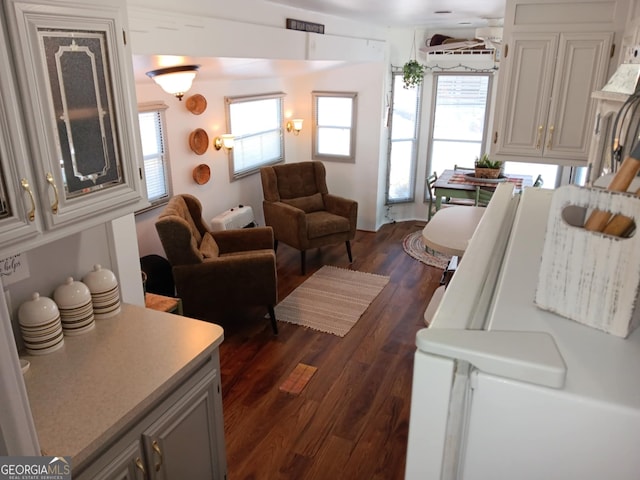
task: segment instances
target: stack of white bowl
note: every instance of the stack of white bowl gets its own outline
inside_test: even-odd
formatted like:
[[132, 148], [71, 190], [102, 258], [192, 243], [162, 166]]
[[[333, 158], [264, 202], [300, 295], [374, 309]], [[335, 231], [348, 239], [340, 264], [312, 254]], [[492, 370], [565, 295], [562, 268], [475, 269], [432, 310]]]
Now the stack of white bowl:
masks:
[[68, 277], [64, 283], [56, 288], [53, 296], [60, 312], [62, 327], [65, 335], [78, 335], [87, 332], [95, 327], [95, 320], [90, 292], [87, 286], [83, 282], [75, 281], [72, 277]]
[[115, 275], [110, 270], [102, 268], [100, 264], [96, 264], [91, 272], [85, 275], [82, 280], [88, 287], [91, 295], [95, 319], [108, 318], [120, 313], [121, 308], [118, 283]]
[[55, 302], [49, 298], [41, 297], [37, 292], [32, 295], [31, 299], [22, 303], [18, 311], [19, 325], [27, 353], [34, 355], [43, 355], [54, 351], [62, 347], [64, 343], [63, 332], [59, 310]]

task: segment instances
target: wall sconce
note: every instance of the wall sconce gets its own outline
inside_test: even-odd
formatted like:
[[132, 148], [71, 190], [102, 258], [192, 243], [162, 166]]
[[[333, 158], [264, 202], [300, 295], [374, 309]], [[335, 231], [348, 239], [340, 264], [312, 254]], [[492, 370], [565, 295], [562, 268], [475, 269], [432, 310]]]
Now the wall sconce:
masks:
[[303, 119], [293, 119], [289, 121], [288, 121], [286, 125], [286, 129], [288, 133], [293, 131], [294, 135], [298, 135], [302, 128], [303, 123]]
[[234, 136], [230, 134], [224, 134], [214, 138], [213, 145], [216, 150], [219, 150], [224, 147], [227, 152], [233, 149], [234, 145]]
[[146, 75], [153, 79], [164, 91], [175, 96], [181, 101], [183, 96], [191, 87], [193, 81], [199, 68], [199, 65], [183, 65], [157, 69], [146, 73]]

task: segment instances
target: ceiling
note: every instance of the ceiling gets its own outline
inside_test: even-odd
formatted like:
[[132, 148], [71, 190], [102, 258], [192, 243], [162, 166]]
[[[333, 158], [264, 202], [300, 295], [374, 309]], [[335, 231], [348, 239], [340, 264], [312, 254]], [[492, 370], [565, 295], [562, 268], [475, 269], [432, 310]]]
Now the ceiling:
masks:
[[[393, 28], [448, 29], [481, 27], [490, 24], [501, 24], [506, 0], [263, 0], [267, 3], [274, 3], [335, 16], [358, 22]], [[150, 82], [144, 73], [167, 65], [188, 64], [197, 64], [201, 66], [199, 76], [208, 79], [224, 78], [229, 80], [247, 78], [285, 77], [335, 67], [337, 62], [303, 62], [280, 60], [249, 59], [146, 56], [134, 55], [133, 59], [136, 83]]]
[[506, 0], [264, 0], [270, 3], [275, 3], [297, 8], [345, 18], [355, 21], [390, 27], [453, 28], [486, 26], [489, 19], [503, 19]]

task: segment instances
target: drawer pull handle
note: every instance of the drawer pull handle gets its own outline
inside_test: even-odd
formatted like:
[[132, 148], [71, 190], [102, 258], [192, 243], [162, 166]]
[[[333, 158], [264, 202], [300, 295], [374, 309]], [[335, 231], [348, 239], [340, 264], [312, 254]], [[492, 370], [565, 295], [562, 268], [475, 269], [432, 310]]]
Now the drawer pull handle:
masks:
[[552, 146], [554, 130], [554, 126], [553, 125], [549, 127], [549, 136], [547, 144], [547, 149], [551, 150]]
[[31, 210], [27, 213], [29, 221], [33, 222], [35, 219], [35, 208], [36, 210], [34, 197], [32, 191], [28, 182], [24, 177], [22, 180], [21, 178], [21, 185], [24, 190], [28, 193], [31, 201]]
[[160, 471], [160, 469], [163, 463], [163, 456], [160, 448], [158, 442], [154, 440], [152, 443], [152, 448], [154, 452], [158, 455], [159, 459], [158, 463], [155, 464], [155, 470], [156, 472]]
[[535, 147], [538, 151], [541, 147], [541, 141], [543, 129], [543, 125], [539, 125], [538, 129], [538, 133]]
[[58, 195], [58, 191], [53, 178], [52, 174], [48, 172], [46, 175], [46, 180], [53, 189], [54, 193], [55, 200], [51, 206], [51, 209], [53, 214], [57, 214], [58, 212], [59, 199]]
[[140, 457], [136, 457], [135, 462], [136, 467], [142, 472], [143, 476], [144, 479], [146, 480], [147, 476], [146, 477], [146, 472], [144, 466]]

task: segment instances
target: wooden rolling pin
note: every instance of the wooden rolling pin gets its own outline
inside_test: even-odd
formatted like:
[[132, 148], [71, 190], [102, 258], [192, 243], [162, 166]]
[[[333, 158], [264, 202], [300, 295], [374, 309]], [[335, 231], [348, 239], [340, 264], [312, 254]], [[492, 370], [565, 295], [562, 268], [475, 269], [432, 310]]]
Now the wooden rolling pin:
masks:
[[[626, 192], [628, 188], [640, 169], [640, 141], [635, 146], [630, 155], [625, 158], [618, 171], [613, 178], [607, 189], [614, 191]], [[588, 230], [602, 232], [609, 222], [611, 216], [610, 212], [598, 210], [594, 210], [585, 223], [584, 228]]]
[[[634, 221], [632, 218], [622, 215], [618, 214], [613, 217], [606, 226], [602, 232], [608, 234], [615, 236], [621, 236], [625, 235], [633, 225]], [[640, 196], [640, 188], [635, 193], [636, 196]]]

